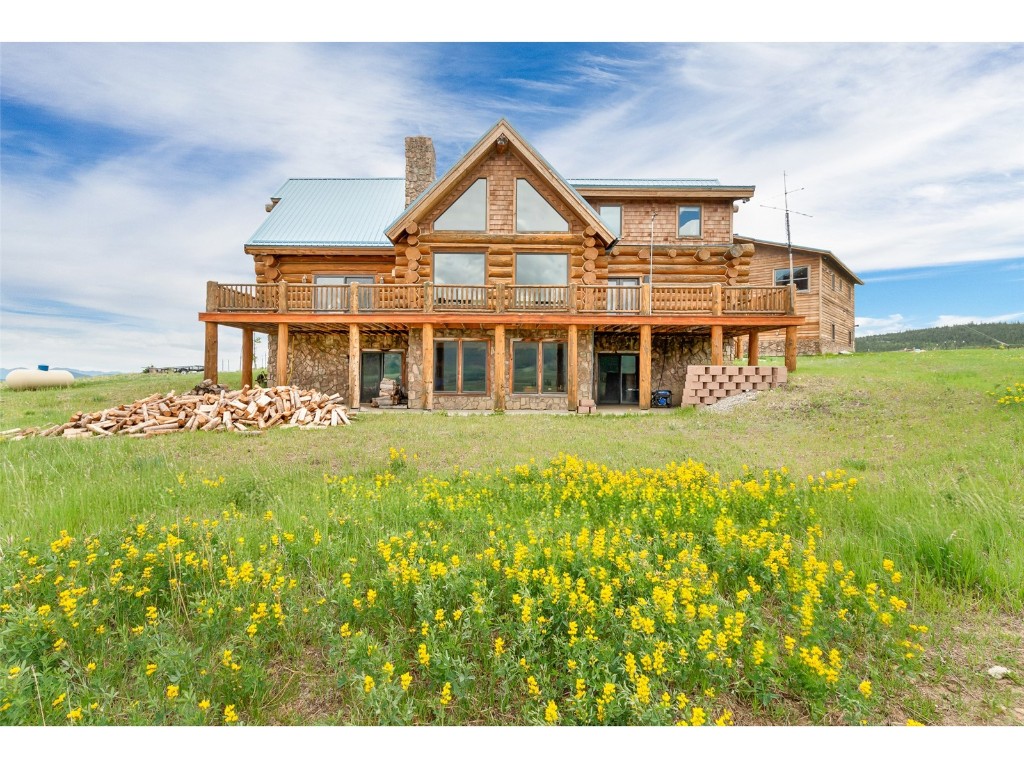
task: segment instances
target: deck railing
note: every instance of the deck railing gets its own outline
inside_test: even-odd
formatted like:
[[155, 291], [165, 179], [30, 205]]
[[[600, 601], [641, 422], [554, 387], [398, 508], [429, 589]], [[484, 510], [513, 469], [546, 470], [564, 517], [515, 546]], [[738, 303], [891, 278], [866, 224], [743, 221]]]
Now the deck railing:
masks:
[[207, 289], [207, 312], [349, 313], [459, 313], [492, 314], [547, 313], [623, 316], [648, 315], [794, 315], [795, 310], [793, 293], [789, 286], [722, 286], [717, 284], [593, 285], [507, 285], [367, 284], [329, 285], [284, 283], [262, 284], [221, 284], [210, 282]]
[[733, 286], [725, 286], [723, 290], [723, 312], [733, 314], [789, 314], [789, 287]]
[[445, 284], [419, 287], [425, 292], [429, 288], [432, 295], [432, 305], [435, 312], [497, 312], [497, 301], [498, 285], [451, 285]]

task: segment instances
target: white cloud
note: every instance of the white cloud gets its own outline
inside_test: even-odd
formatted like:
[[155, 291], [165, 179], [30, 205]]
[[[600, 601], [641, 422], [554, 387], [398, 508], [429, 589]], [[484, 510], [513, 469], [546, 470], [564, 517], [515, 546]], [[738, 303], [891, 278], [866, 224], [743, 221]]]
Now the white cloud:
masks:
[[866, 336], [897, 332], [911, 329], [912, 327], [901, 314], [896, 313], [883, 318], [859, 317], [854, 318], [857, 327], [856, 336]]
[[[266, 215], [262, 206], [288, 175], [403, 175], [403, 135], [414, 132], [440, 133], [439, 122], [472, 123], [458, 103], [443, 93], [411, 118], [395, 106], [426, 90], [415, 50], [357, 46], [5, 45], [3, 49], [3, 97], [140, 138], [130, 153], [72, 169], [65, 177], [52, 178], [54, 159], [47, 159], [43, 174], [3, 174], [3, 338], [0, 365], [11, 367], [45, 362], [79, 368], [133, 370], [145, 364], [182, 364], [202, 361], [202, 327], [196, 320], [205, 300], [205, 281], [244, 282], [253, 280], [252, 261], [241, 248]], [[42, 299], [71, 307], [74, 318], [46, 320], [22, 313]], [[94, 317], [113, 311], [122, 317], [115, 322]]]

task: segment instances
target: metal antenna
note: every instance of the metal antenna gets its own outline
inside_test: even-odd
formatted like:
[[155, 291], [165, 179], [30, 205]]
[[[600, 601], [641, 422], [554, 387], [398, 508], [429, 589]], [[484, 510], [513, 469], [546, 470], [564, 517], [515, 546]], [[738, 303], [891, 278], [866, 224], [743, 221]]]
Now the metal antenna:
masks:
[[[794, 273], [790, 221], [790, 213], [804, 216], [810, 218], [814, 217], [809, 214], [796, 211], [790, 211], [788, 204], [788, 195], [792, 193], [788, 192], [786, 171], [783, 172], [784, 182], [784, 208], [762, 205], [759, 207], [775, 210], [784, 210], [785, 214], [785, 220], [787, 247], [789, 262], [789, 284], [794, 285]], [[795, 193], [806, 189], [802, 187], [792, 192]]]

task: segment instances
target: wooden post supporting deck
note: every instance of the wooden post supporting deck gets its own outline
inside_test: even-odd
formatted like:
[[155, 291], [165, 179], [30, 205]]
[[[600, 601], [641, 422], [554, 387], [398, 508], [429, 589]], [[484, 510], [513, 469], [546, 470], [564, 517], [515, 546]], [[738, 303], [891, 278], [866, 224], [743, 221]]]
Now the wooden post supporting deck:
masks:
[[740, 359], [742, 352], [742, 345], [740, 336], [736, 336], [733, 340], [734, 347], [733, 352], [733, 359]]
[[797, 366], [797, 326], [790, 326], [786, 328], [785, 337], [785, 364], [788, 371], [791, 372], [795, 371]]
[[759, 359], [759, 333], [756, 331], [751, 331], [748, 336], [748, 365], [753, 366], [758, 365]]
[[434, 378], [434, 357], [433, 324], [427, 323], [423, 325], [422, 340], [423, 347], [422, 351], [423, 365], [423, 410], [433, 410]]
[[716, 366], [720, 366], [724, 364], [723, 355], [723, 326], [711, 325], [711, 365]]
[[506, 363], [505, 325], [496, 325], [494, 335], [494, 410], [503, 411], [505, 407]]
[[252, 329], [244, 328], [242, 331], [242, 339], [241, 382], [243, 387], [248, 386], [252, 387], [253, 379], [253, 333]]
[[651, 368], [652, 348], [651, 325], [642, 325], [640, 329], [639, 360], [639, 406], [641, 410], [649, 410], [651, 402]]
[[289, 326], [285, 323], [278, 323], [278, 330], [276, 370], [276, 386], [283, 386], [288, 384], [288, 358]]
[[213, 322], [205, 322], [205, 329], [204, 378], [209, 379], [216, 384], [218, 379], [218, 324]]
[[358, 409], [360, 404], [360, 385], [361, 381], [360, 370], [360, 326], [354, 323], [348, 325], [349, 333], [349, 403], [352, 410]]
[[576, 325], [569, 325], [567, 339], [567, 358], [566, 362], [567, 380], [567, 390], [568, 410], [574, 412], [578, 410], [578, 365], [579, 361], [578, 350], [578, 329]]

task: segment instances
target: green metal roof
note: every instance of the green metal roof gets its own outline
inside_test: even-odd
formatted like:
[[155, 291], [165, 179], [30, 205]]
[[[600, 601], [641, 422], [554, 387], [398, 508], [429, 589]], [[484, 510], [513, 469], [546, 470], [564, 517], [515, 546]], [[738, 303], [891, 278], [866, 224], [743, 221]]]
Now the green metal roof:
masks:
[[[403, 178], [291, 178], [271, 198], [278, 201], [263, 223], [245, 245], [258, 247], [392, 247], [384, 232], [407, 210], [404, 203], [405, 185]], [[583, 205], [590, 206], [575, 190], [580, 187], [663, 188], [703, 188], [723, 186], [715, 179], [565, 179]]]
[[266, 219], [245, 245], [250, 246], [301, 246], [320, 247], [343, 246], [355, 247], [392, 246], [384, 234], [385, 226], [405, 208], [405, 186], [403, 178], [294, 178], [288, 180], [272, 198], [279, 200]]

